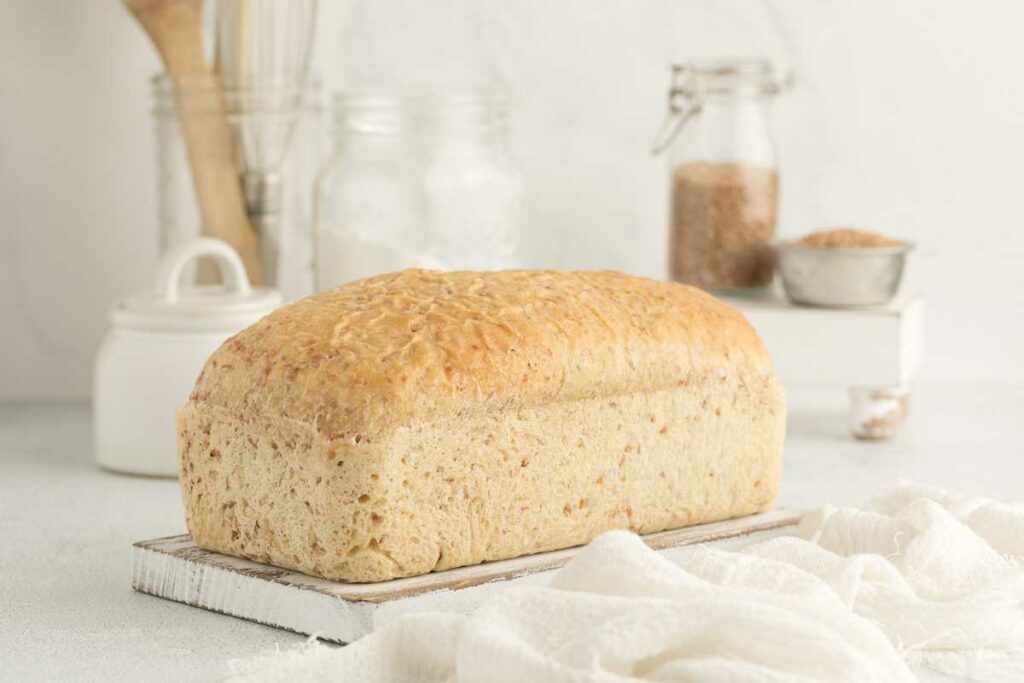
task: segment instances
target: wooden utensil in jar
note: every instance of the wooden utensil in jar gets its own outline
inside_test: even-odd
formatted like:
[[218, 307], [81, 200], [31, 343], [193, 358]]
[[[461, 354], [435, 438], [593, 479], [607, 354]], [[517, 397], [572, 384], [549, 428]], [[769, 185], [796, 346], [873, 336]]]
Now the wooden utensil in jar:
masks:
[[[239, 252], [252, 283], [263, 283], [263, 274], [256, 235], [248, 219], [236, 168], [233, 132], [227, 117], [222, 90], [206, 64], [202, 38], [202, 0], [122, 0], [152, 40], [173, 83], [183, 135], [196, 189], [204, 234], [224, 240]], [[187, 98], [180, 84], [188, 84]]]

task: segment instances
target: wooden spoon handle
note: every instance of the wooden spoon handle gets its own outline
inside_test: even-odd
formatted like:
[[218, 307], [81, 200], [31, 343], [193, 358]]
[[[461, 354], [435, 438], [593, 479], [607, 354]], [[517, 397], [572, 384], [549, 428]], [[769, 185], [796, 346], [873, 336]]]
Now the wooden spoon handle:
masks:
[[203, 234], [224, 240], [239, 252], [252, 283], [263, 283], [263, 274], [257, 239], [247, 216], [235, 162], [234, 138], [220, 86], [207, 67], [202, 42], [202, 0], [123, 0], [154, 43], [174, 87], [179, 117], [198, 198]]

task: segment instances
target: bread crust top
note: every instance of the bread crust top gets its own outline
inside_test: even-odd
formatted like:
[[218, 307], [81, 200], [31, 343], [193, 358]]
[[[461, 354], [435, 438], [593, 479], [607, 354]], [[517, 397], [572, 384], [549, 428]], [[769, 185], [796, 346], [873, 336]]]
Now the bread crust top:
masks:
[[244, 421], [266, 413], [314, 425], [326, 439], [377, 440], [415, 418], [440, 419], [476, 409], [527, 407], [543, 403], [658, 390], [687, 384], [694, 373], [736, 373], [743, 382], [776, 384], [770, 361], [755, 331], [738, 310], [694, 287], [633, 277], [614, 271], [546, 271], [451, 272], [406, 270], [349, 283], [285, 306], [226, 341], [208, 360], [189, 400], [223, 406]]

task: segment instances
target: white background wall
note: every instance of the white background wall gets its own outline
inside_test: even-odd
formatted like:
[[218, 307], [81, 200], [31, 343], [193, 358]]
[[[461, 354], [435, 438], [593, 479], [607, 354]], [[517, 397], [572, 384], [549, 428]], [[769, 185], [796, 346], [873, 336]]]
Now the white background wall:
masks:
[[[475, 83], [497, 80], [512, 94], [513, 152], [528, 181], [531, 219], [525, 239], [532, 266], [611, 267], [651, 276], [663, 275], [665, 244], [665, 167], [646, 152], [663, 113], [668, 65], [673, 59], [769, 55], [794, 64], [799, 86], [775, 110], [783, 180], [781, 231], [790, 235], [829, 225], [860, 225], [904, 236], [920, 243], [910, 278], [929, 298], [928, 376], [1024, 382], [1024, 42], [1019, 37], [1024, 5], [1010, 0], [969, 3], [946, 0], [777, 1], [673, 0], [446, 0], [427, 3], [408, 0], [322, 1], [315, 64], [330, 90], [353, 83]], [[84, 397], [89, 393], [91, 359], [105, 330], [110, 303], [147, 285], [156, 258], [155, 183], [147, 78], [158, 69], [152, 50], [119, 3], [109, 0], [4, 0], [0, 5], [0, 398]]]

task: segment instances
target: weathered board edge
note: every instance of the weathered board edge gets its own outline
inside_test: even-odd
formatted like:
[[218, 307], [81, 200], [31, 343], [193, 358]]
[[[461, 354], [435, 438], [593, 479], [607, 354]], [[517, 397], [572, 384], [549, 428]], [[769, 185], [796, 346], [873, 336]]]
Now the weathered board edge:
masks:
[[[134, 547], [169, 554], [192, 561], [215, 566], [262, 580], [319, 592], [348, 601], [381, 602], [408, 597], [443, 589], [458, 590], [481, 584], [512, 579], [528, 574], [558, 568], [567, 562], [585, 546], [579, 546], [480, 564], [378, 583], [350, 584], [335, 582], [294, 571], [205, 550], [196, 546], [188, 534], [134, 543]], [[799, 521], [800, 513], [778, 509], [758, 514], [648, 534], [642, 537], [647, 545], [656, 550], [747, 535], [759, 531], [794, 525]]]
[[[412, 596], [435, 590], [458, 590], [482, 584], [510, 580], [526, 575], [561, 568], [586, 546], [581, 545], [569, 548], [454, 569], [413, 578], [437, 577], [428, 587], [385, 589], [395, 581], [378, 584], [363, 584], [363, 586], [382, 586], [379, 592], [362, 592], [357, 599], [372, 602], [378, 602]], [[744, 536], [763, 531], [797, 525], [801, 514], [786, 510], [773, 510], [768, 512], [749, 516], [653, 533], [640, 537], [653, 550], [659, 550]], [[459, 578], [464, 573], [467, 578]]]
[[[532, 580], [565, 564], [582, 546], [378, 584], [342, 584], [197, 548], [187, 534], [134, 543], [132, 551], [132, 586], [136, 591], [212, 611], [299, 633], [311, 634], [337, 642], [350, 642], [370, 632], [384, 620], [404, 612], [432, 609], [452, 609], [468, 612], [502, 582]], [[665, 551], [687, 545], [724, 541], [782, 529], [799, 522], [800, 514], [785, 510], [774, 510], [762, 514], [651, 534], [643, 538], [655, 550]]]

